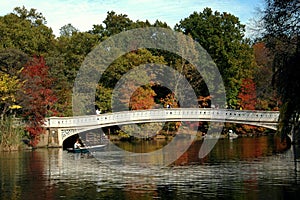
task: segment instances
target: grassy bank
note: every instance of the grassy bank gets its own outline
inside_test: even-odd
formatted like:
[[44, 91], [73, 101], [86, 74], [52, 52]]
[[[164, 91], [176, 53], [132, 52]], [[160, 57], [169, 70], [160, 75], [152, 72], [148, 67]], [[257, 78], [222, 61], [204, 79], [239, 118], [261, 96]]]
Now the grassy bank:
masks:
[[19, 150], [23, 144], [22, 139], [25, 135], [25, 131], [24, 131], [23, 127], [19, 126], [20, 125], [15, 124], [11, 118], [6, 118], [8, 119], [4, 119], [0, 120], [0, 151], [8, 151]]

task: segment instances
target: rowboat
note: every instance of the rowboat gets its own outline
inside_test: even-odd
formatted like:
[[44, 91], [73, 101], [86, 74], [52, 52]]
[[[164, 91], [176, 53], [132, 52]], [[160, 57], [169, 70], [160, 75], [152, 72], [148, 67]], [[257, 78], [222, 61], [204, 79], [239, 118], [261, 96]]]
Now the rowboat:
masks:
[[229, 130], [228, 135], [230, 139], [233, 139], [238, 137], [238, 135], [234, 132], [231, 130]]
[[89, 150], [83, 147], [84, 148], [75, 148], [77, 149], [71, 148], [69, 148], [65, 149], [69, 152], [67, 153], [88, 153], [89, 151]]
[[70, 153], [87, 153], [91, 151], [95, 151], [100, 149], [106, 146], [105, 144], [99, 144], [101, 145], [87, 146], [86, 146], [78, 148], [67, 148], [66, 150]]

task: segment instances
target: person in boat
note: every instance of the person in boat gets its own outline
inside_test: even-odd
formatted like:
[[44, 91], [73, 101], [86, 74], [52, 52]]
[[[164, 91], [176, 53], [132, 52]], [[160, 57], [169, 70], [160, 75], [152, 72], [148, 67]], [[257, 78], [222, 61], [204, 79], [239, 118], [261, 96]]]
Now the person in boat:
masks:
[[77, 139], [74, 145], [74, 149], [79, 149], [81, 146], [79, 139]]

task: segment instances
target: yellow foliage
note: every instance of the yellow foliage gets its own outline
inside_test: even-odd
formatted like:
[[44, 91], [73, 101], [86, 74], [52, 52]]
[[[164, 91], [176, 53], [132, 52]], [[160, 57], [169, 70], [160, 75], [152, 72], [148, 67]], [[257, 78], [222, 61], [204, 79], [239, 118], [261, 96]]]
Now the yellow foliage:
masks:
[[18, 109], [23, 108], [19, 105], [13, 105], [8, 108], [12, 109]]
[[19, 90], [21, 85], [20, 80], [16, 77], [18, 76], [14, 76], [1, 72], [0, 73], [0, 104], [8, 104], [10, 109], [19, 109], [20, 107], [19, 105], [15, 105], [14, 102], [16, 102], [16, 94], [18, 90]]

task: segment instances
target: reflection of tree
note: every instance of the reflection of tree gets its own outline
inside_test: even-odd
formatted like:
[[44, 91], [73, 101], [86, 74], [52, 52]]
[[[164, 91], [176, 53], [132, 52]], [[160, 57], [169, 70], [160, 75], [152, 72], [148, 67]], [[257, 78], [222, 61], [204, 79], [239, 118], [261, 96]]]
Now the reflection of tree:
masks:
[[275, 153], [282, 152], [289, 148], [288, 144], [280, 142], [280, 138], [271, 136], [263, 136], [255, 138], [249, 137], [241, 138], [235, 141], [225, 139], [223, 140], [219, 140], [217, 144], [214, 148], [205, 158], [201, 159], [198, 157], [203, 141], [199, 140], [194, 141], [187, 151], [172, 164], [177, 165], [187, 165], [191, 163], [208, 163], [212, 162], [214, 163], [221, 160], [251, 160], [266, 156], [271, 155], [275, 152]]
[[[7, 154], [9, 153], [3, 153], [2, 155], [1, 153], [0, 166], [0, 173], [1, 181], [0, 179], [1, 187], [1, 198], [4, 199], [13, 199], [13, 198], [17, 199], [17, 195], [18, 197], [22, 192], [22, 188], [18, 187], [19, 183], [19, 172], [23, 170], [24, 168], [24, 163], [19, 161], [21, 161], [23, 157], [18, 153], [13, 153]], [[5, 183], [9, 183], [10, 184], [5, 184]]]
[[[53, 164], [52, 160], [48, 160], [48, 157], [52, 154], [47, 150], [38, 150], [36, 151], [30, 151], [9, 153], [5, 153], [1, 154], [0, 165], [1, 187], [1, 199], [29, 199], [33, 197], [33, 194], [39, 194], [33, 198], [35, 199], [55, 199], [55, 187], [49, 187], [49, 183], [46, 170], [50, 161]], [[55, 151], [55, 155], [53, 157], [57, 157], [57, 151]]]

